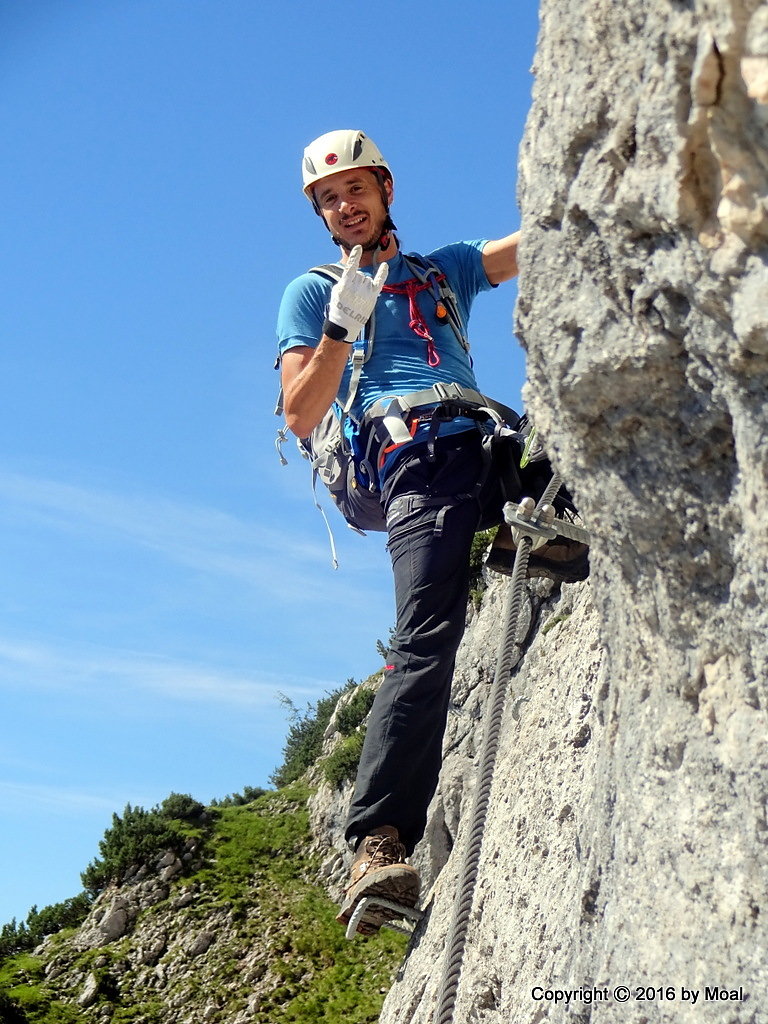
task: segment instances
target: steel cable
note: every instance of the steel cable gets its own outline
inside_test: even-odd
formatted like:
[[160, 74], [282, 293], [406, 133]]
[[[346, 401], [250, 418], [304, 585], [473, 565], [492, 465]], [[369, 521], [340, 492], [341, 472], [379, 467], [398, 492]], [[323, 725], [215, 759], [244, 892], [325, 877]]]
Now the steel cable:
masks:
[[[490, 710], [482, 747], [468, 841], [460, 876], [459, 897], [456, 904], [446, 947], [448, 952], [438, 997], [434, 1024], [452, 1024], [479, 866], [483, 836], [500, 736], [507, 686], [511, 673], [517, 628], [529, 558], [533, 545], [533, 537], [524, 534], [518, 541], [513, 573], [506, 598], [502, 638], [497, 657], [494, 680], [489, 699]], [[552, 501], [560, 486], [560, 477], [555, 473], [536, 506], [537, 511]]]

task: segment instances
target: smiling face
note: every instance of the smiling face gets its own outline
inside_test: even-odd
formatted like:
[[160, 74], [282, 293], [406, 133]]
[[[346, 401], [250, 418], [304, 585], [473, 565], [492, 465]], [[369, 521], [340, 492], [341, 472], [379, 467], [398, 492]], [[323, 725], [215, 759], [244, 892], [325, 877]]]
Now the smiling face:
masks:
[[[321, 214], [334, 239], [348, 255], [354, 245], [361, 245], [366, 252], [371, 252], [376, 248], [385, 229], [388, 213], [382, 194], [382, 186], [376, 173], [366, 167], [335, 173], [322, 180], [315, 188], [315, 198]], [[390, 179], [384, 179], [383, 187], [388, 203], [392, 201], [393, 195]]]

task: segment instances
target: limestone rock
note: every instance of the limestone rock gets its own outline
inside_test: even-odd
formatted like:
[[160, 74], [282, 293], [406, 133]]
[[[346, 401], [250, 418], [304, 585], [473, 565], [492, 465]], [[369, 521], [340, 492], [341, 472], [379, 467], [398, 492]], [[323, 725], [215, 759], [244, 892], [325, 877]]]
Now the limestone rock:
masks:
[[187, 948], [188, 955], [192, 958], [197, 957], [206, 952], [214, 942], [216, 937], [214, 933], [208, 930], [203, 930], [191, 939]]
[[138, 912], [136, 899], [113, 889], [108, 889], [100, 896], [86, 922], [78, 934], [76, 941], [77, 948], [82, 949], [98, 948], [108, 943], [112, 943], [126, 935], [130, 930]]
[[85, 984], [81, 993], [77, 1000], [77, 1004], [82, 1008], [88, 1008], [95, 1002], [98, 996], [99, 988], [98, 980], [95, 974], [91, 973], [87, 978]]
[[[527, 407], [593, 532], [592, 577], [542, 605], [536, 636], [512, 675], [511, 692], [529, 701], [508, 703], [454, 1020], [489, 1023], [579, 1020], [758, 1024], [768, 1004], [768, 718], [768, 336], [768, 138], [764, 81], [768, 62], [766, 7], [755, 0], [628, 0], [620, 4], [575, 0], [543, 0], [533, 102], [520, 159], [522, 231], [517, 329], [528, 354]], [[435, 886], [424, 923], [385, 1006], [381, 1024], [432, 1021], [440, 984], [468, 808], [472, 740], [465, 741], [466, 760], [453, 766], [449, 733], [446, 787], [436, 819], [457, 843]], [[669, 985], [677, 1004], [636, 999], [643, 985]], [[470, 633], [464, 657], [471, 662], [484, 642]], [[627, 984], [632, 1002], [622, 1005], [613, 993]], [[599, 1007], [587, 999], [606, 990]]]

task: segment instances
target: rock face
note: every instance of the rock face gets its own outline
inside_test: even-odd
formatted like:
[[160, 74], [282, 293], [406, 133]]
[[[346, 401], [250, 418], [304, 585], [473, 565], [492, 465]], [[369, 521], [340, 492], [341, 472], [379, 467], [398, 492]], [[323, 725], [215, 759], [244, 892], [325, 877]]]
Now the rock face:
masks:
[[[543, 603], [538, 631], [510, 684], [528, 703], [509, 700], [455, 1015], [456, 1022], [621, 1021], [757, 1024], [768, 1019], [768, 718], [768, 492], [768, 8], [755, 0], [543, 0], [534, 97], [521, 156], [522, 242], [518, 332], [529, 354], [527, 404], [558, 467], [574, 490], [594, 537], [591, 580]], [[432, 1024], [464, 839], [463, 834], [438, 880], [422, 927], [380, 1017], [383, 1024]], [[460, 673], [436, 827], [454, 837], [459, 804], [466, 819], [473, 740], [451, 747], [478, 707]], [[485, 686], [483, 613], [470, 630], [462, 657], [478, 669], [474, 689]]]

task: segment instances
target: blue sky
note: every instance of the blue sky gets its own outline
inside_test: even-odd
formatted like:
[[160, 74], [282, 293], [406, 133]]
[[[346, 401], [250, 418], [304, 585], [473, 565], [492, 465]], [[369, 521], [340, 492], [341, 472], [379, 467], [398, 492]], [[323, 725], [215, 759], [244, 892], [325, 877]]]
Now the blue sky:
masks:
[[[416, 5], [400, 0], [381, 5], [213, 0], [4, 0], [0, 7], [0, 215], [0, 389], [0, 822], [0, 923], [74, 894], [113, 812], [130, 803], [153, 806], [174, 790], [207, 801], [266, 781], [279, 760], [288, 724], [279, 692], [303, 706], [351, 677], [361, 679], [380, 666], [375, 641], [386, 638], [393, 619], [389, 572], [382, 536], [359, 539], [333, 514], [342, 568], [332, 571], [323, 521], [311, 505], [307, 466], [291, 451], [289, 468], [280, 467], [275, 452], [275, 315], [284, 284], [309, 266], [336, 258], [328, 236], [300, 191], [300, 155], [309, 140], [335, 127], [363, 128], [377, 142], [395, 171], [395, 216], [404, 248], [424, 251], [461, 238], [498, 237], [519, 226], [515, 189], [517, 151], [530, 100], [537, 15], [534, 0]], [[507, 285], [477, 300], [470, 331], [480, 385], [499, 399], [518, 406], [525, 361], [512, 333], [515, 286]]]

